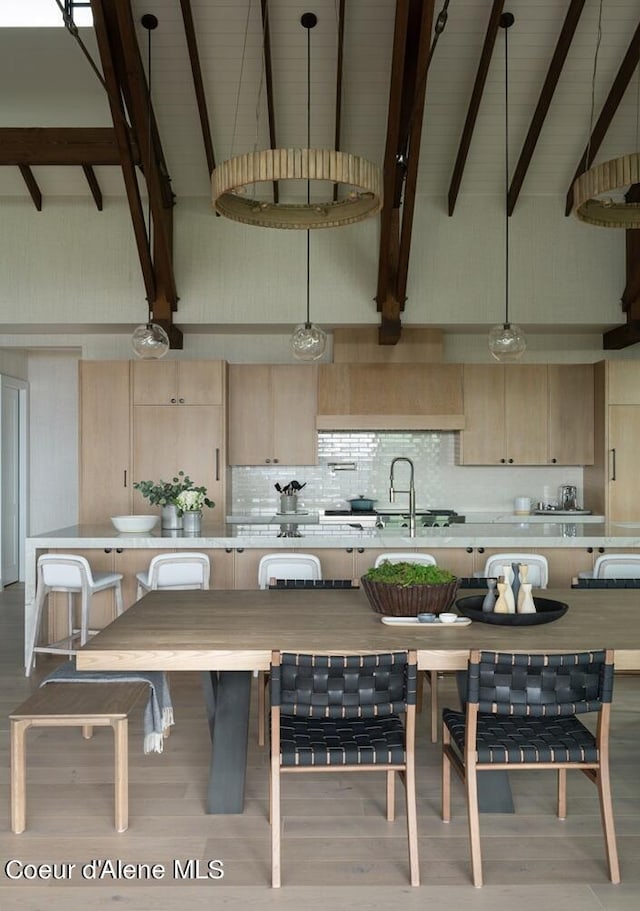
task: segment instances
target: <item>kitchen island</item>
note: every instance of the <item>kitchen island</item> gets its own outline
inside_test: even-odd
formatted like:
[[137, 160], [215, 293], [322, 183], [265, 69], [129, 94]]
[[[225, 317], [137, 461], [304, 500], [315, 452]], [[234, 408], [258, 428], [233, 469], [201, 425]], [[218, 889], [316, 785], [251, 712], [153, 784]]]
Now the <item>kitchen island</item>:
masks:
[[[371, 566], [380, 551], [431, 551], [440, 564], [465, 577], [482, 569], [486, 556], [495, 551], [530, 551], [542, 553], [550, 560], [550, 586], [568, 588], [578, 571], [591, 568], [596, 557], [603, 551], [640, 551], [640, 524], [596, 522], [522, 522], [514, 524], [465, 523], [444, 527], [419, 528], [413, 539], [405, 528], [383, 529], [371, 528], [359, 530], [349, 526], [296, 525], [302, 537], [278, 537], [279, 524], [207, 524], [198, 537], [160, 528], [145, 534], [117, 534], [111, 524], [70, 526], [27, 538], [25, 544], [25, 642], [29, 641], [34, 617], [37, 556], [48, 551], [79, 553], [87, 556], [93, 568], [122, 572], [125, 608], [135, 601], [135, 573], [146, 569], [151, 558], [158, 551], [194, 550], [207, 552], [212, 562], [212, 589], [257, 588], [257, 564], [261, 554], [278, 549], [299, 550], [320, 555], [325, 577], [355, 578]], [[104, 602], [102, 626], [114, 617], [112, 605]], [[107, 599], [108, 592], [98, 598]]]

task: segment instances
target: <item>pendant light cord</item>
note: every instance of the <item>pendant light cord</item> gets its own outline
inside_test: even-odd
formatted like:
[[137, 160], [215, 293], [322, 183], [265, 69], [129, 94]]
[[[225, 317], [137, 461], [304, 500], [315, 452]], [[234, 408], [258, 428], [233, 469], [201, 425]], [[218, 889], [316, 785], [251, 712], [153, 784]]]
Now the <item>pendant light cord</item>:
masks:
[[504, 27], [505, 39], [505, 51], [504, 55], [505, 73], [505, 158], [504, 167], [505, 171], [504, 175], [505, 179], [505, 327], [509, 326], [509, 241], [509, 225], [508, 202], [509, 176], [509, 108], [508, 63], [508, 27]]
[[[307, 149], [311, 148], [311, 141], [310, 137], [311, 133], [311, 30], [312, 26], [306, 24], [307, 36]], [[311, 326], [310, 317], [310, 229], [307, 228], [306, 235], [306, 321], [305, 326], [308, 330]], [[307, 179], [307, 205], [310, 205], [310, 179]]]
[[[147, 98], [148, 113], [147, 120], [147, 171], [145, 175], [145, 179], [147, 190], [147, 228], [150, 259], [153, 259], [151, 201], [150, 182], [152, 147], [152, 108], [151, 104], [152, 90], [152, 69], [151, 36], [152, 31], [157, 27], [158, 21], [151, 13], [142, 17], [141, 23], [147, 30], [147, 81], [148, 85]], [[153, 313], [151, 301], [148, 301], [148, 320], [151, 325]]]

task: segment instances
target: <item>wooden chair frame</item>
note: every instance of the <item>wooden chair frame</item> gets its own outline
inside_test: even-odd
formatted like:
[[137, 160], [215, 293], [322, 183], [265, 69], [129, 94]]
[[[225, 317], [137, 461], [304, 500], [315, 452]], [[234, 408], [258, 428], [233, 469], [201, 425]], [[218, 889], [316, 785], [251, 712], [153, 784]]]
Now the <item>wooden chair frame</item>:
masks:
[[[318, 773], [325, 772], [386, 772], [386, 821], [395, 821], [395, 772], [399, 773], [405, 788], [408, 847], [411, 886], [420, 885], [415, 778], [415, 679], [417, 675], [417, 657], [415, 651], [408, 651], [407, 656], [407, 670], [414, 674], [413, 695], [405, 692], [405, 740], [404, 749], [405, 761], [400, 764], [344, 764], [313, 766], [283, 766], [281, 762], [280, 737], [281, 711], [277, 699], [271, 699], [271, 744], [269, 816], [271, 825], [272, 885], [275, 889], [281, 886], [281, 775], [285, 773], [300, 774], [306, 772]], [[271, 665], [272, 671], [281, 665], [281, 652], [273, 651]]]
[[[450, 822], [451, 786], [451, 771], [452, 767], [466, 788], [470, 847], [473, 883], [477, 887], [483, 886], [478, 799], [477, 773], [485, 769], [515, 771], [522, 769], [556, 769], [558, 773], [557, 792], [557, 814], [559, 819], [566, 819], [567, 809], [566, 774], [568, 769], [577, 769], [596, 785], [598, 791], [609, 875], [612, 883], [620, 883], [620, 874], [615, 832], [610, 779], [609, 754], [610, 702], [603, 701], [599, 707], [597, 729], [595, 737], [599, 758], [598, 762], [494, 762], [484, 763], [478, 761], [476, 747], [479, 711], [479, 702], [467, 701], [464, 755], [460, 754], [453, 743], [449, 728], [443, 723], [442, 804], [442, 821]], [[480, 650], [472, 650], [469, 657], [469, 669], [479, 666], [481, 654]], [[608, 649], [605, 653], [605, 664], [610, 666], [613, 674], [613, 651]]]

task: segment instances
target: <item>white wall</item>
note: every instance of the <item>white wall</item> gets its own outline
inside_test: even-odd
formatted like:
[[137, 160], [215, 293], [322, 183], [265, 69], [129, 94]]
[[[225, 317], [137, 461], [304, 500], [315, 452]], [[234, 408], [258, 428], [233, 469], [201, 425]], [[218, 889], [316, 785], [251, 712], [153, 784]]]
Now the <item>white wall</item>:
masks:
[[[45, 338], [53, 332], [123, 332], [146, 318], [146, 302], [127, 206], [123, 199], [106, 198], [104, 212], [97, 212], [90, 202], [68, 198], [47, 200], [40, 214], [26, 200], [3, 198], [0, 225], [0, 265], [5, 264], [0, 292], [0, 330], [7, 335], [33, 330]], [[175, 272], [179, 298], [176, 324], [188, 330], [265, 328], [285, 332], [304, 318], [306, 306], [305, 232], [255, 228], [215, 217], [208, 199], [181, 199], [175, 209]], [[624, 232], [590, 227], [563, 216], [560, 198], [522, 198], [511, 221], [511, 317], [535, 331], [536, 326], [585, 326], [594, 331], [623, 322], [619, 301], [625, 279]], [[404, 325], [487, 328], [504, 317], [504, 221], [501, 201], [491, 197], [462, 198], [453, 218], [446, 214], [443, 200], [421, 196], [416, 209]], [[379, 218], [343, 228], [311, 232], [311, 319], [329, 326], [376, 325], [380, 322], [375, 302], [379, 236]]]
[[78, 413], [77, 352], [32, 352], [29, 357], [30, 419], [30, 508], [29, 525], [31, 534], [39, 534], [77, 522], [78, 502], [78, 440], [77, 433]]

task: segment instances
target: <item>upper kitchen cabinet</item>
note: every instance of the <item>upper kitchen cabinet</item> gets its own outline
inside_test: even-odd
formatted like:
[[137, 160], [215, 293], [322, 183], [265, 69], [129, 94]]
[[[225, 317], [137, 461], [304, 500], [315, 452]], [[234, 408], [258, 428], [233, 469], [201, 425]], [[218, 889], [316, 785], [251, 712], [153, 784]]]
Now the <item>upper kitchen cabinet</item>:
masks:
[[462, 436], [461, 463], [468, 465], [586, 465], [593, 461], [593, 373], [591, 365], [488, 365], [464, 364], [464, 402], [465, 428]]
[[594, 373], [592, 364], [569, 364], [565, 365], [547, 365], [549, 403], [548, 422], [548, 460], [550, 464], [567, 465], [589, 465], [594, 463]]
[[[225, 442], [224, 409], [220, 406], [184, 406], [170, 408], [159, 406], [134, 406], [133, 411], [132, 437], [133, 460], [132, 464], [133, 480], [169, 480], [182, 469], [198, 487], [203, 485], [216, 506], [215, 510], [204, 509], [205, 522], [211, 519], [221, 521], [226, 514], [225, 493], [225, 464], [224, 460]], [[134, 490], [134, 513], [145, 514], [158, 511]]]
[[464, 426], [463, 405], [462, 366], [454, 364], [372, 364], [324, 364], [319, 367], [318, 409], [317, 428], [325, 430], [399, 430], [460, 429]]
[[224, 362], [217, 360], [201, 360], [147, 361], [143, 360], [131, 362], [132, 372], [132, 393], [134, 405], [222, 405], [224, 401]]
[[128, 361], [79, 361], [79, 519], [81, 523], [103, 522], [111, 516], [129, 513], [131, 492], [130, 461], [130, 416], [129, 405], [130, 383]]
[[234, 465], [310, 465], [317, 463], [317, 444], [316, 425], [318, 368], [313, 365], [243, 365], [229, 365], [229, 464]]
[[637, 454], [640, 447], [640, 361], [603, 361], [594, 365], [595, 377], [595, 455], [593, 467], [584, 470], [584, 489], [585, 501], [593, 511], [603, 512], [611, 522], [637, 522], [640, 516], [640, 486], [637, 482]]

